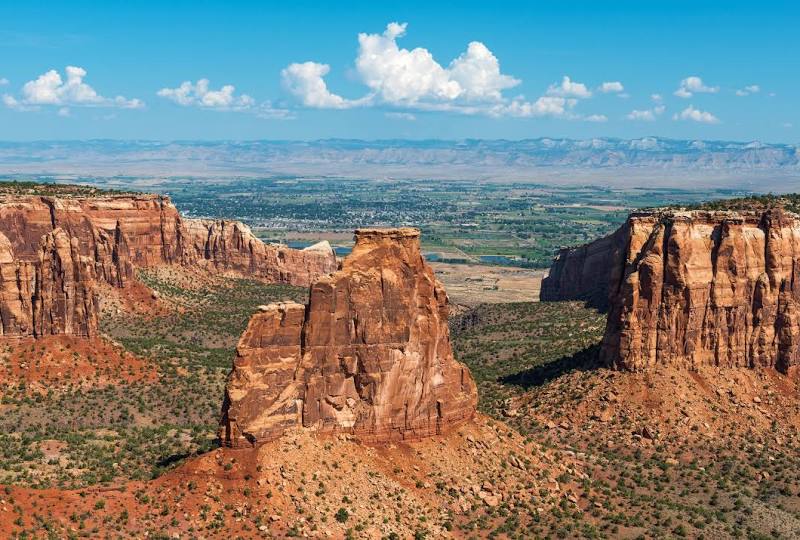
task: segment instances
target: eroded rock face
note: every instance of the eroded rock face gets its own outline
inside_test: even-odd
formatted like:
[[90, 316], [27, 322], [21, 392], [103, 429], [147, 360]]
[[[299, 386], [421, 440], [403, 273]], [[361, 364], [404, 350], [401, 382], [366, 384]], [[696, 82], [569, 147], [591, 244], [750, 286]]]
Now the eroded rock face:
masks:
[[447, 323], [447, 295], [420, 253], [419, 231], [415, 229], [357, 230], [355, 247], [339, 271], [312, 284], [308, 306], [293, 303], [271, 304], [253, 316], [239, 343], [226, 391], [220, 435], [225, 445], [240, 446], [273, 439], [289, 426], [301, 426], [325, 432], [348, 431], [368, 440], [384, 441], [423, 437], [442, 432], [448, 426], [474, 416], [478, 394], [469, 370], [453, 358]]
[[315, 279], [333, 272], [337, 266], [335, 254], [328, 242], [323, 242], [302, 250], [297, 250], [282, 246], [269, 245], [254, 236], [248, 227], [240, 222], [220, 220], [183, 220], [179, 228], [180, 237], [186, 248], [182, 255], [183, 265], [204, 265], [219, 271], [232, 272], [272, 282], [303, 286], [309, 286]]
[[314, 280], [336, 270], [336, 259], [329, 245], [303, 250], [297, 250], [266, 244], [254, 236], [246, 226], [238, 222], [183, 219], [167, 197], [147, 194], [136, 196], [109, 196], [64, 198], [31, 196], [10, 196], [0, 199], [0, 230], [10, 242], [16, 257], [23, 261], [35, 260], [39, 238], [58, 227], [79, 240], [80, 253], [93, 259], [97, 277], [121, 288], [134, 276], [133, 267], [145, 268], [168, 264], [208, 267], [217, 271], [232, 272], [276, 282], [307, 286]]
[[785, 373], [795, 371], [800, 357], [800, 217], [780, 210], [770, 210], [765, 212], [716, 212], [706, 211], [633, 213], [621, 230], [627, 247], [614, 263], [610, 283], [610, 309], [601, 354], [606, 361], [619, 369], [644, 370], [661, 363], [691, 367], [704, 364], [731, 367], [771, 367]]
[[561, 249], [554, 260], [548, 274], [542, 281], [540, 293], [540, 301], [555, 301], [578, 300], [584, 301], [590, 306], [605, 312], [608, 308], [609, 286], [615, 261], [625, 249], [626, 236], [621, 228], [613, 233], [590, 243], [575, 247]]
[[36, 267], [36, 281], [33, 304], [34, 336], [63, 334], [72, 336], [91, 337], [97, 334], [98, 322], [98, 312], [97, 299], [94, 292], [93, 270], [91, 261], [80, 254], [78, 239], [70, 236], [58, 227], [52, 232], [43, 236], [40, 242], [39, 263]]
[[97, 302], [93, 285], [91, 260], [79, 254], [77, 239], [71, 238], [63, 229], [58, 228], [40, 238], [36, 261], [20, 261], [15, 256], [9, 240], [0, 232], [0, 336], [23, 336], [66, 335], [90, 337], [97, 333]]
[[333, 251], [327, 243], [307, 250], [297, 250], [265, 244], [254, 236], [246, 226], [238, 222], [183, 219], [168, 198], [155, 195], [78, 197], [10, 196], [0, 197], [0, 313], [3, 335], [33, 335], [62, 334], [88, 336], [96, 330], [97, 304], [92, 283], [98, 280], [122, 289], [135, 279], [135, 269], [174, 264], [306, 287], [315, 279], [335, 271], [337, 262]]

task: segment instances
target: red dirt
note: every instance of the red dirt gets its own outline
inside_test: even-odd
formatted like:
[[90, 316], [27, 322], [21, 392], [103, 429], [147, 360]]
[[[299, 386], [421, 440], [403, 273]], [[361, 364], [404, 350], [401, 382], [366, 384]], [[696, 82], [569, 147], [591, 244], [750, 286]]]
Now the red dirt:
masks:
[[[724, 368], [702, 367], [694, 371], [660, 365], [655, 371], [647, 373], [616, 372], [604, 369], [583, 373], [571, 373], [561, 378], [538, 394], [527, 394], [515, 400], [513, 407], [539, 418], [541, 422], [556, 425], [565, 419], [575, 431], [599, 429], [611, 438], [633, 444], [646, 441], [635, 437], [635, 430], [646, 427], [654, 433], [660, 432], [665, 436], [679, 436], [686, 439], [712, 438], [721, 433], [753, 433], [769, 438], [781, 435], [786, 439], [800, 434], [800, 386], [796, 378], [784, 375], [772, 369]], [[580, 390], [580, 399], [565, 405], [561, 395]], [[779, 423], [777, 432], [772, 428], [775, 421]]]
[[73, 384], [95, 387], [110, 384], [153, 381], [157, 378], [157, 371], [155, 366], [127, 352], [110, 342], [99, 338], [87, 339], [68, 336], [47, 336], [36, 339], [30, 337], [0, 339], [0, 387], [24, 382], [28, 392], [45, 391], [51, 388]]
[[[299, 535], [314, 538], [344, 538], [346, 529], [361, 524], [360, 538], [382, 538], [394, 531], [405, 539], [424, 527], [432, 538], [461, 537], [456, 527], [451, 533], [441, 526], [445, 520], [464, 521], [483, 514], [489, 506], [484, 497], [496, 497], [512, 506], [524, 504], [543, 490], [567, 497], [578, 491], [578, 485], [560, 485], [554, 478], [566, 470], [582, 478], [574, 459], [526, 442], [502, 424], [480, 417], [448, 434], [415, 442], [374, 447], [355, 442], [346, 436], [316, 436], [307, 430], [290, 431], [282, 438], [253, 449], [218, 449], [191, 460], [175, 470], [151, 482], [133, 482], [117, 487], [62, 491], [8, 487], [0, 491], [0, 538], [38, 526], [36, 514], [59, 536], [80, 530], [91, 535], [107, 532], [114, 536], [140, 538], [145, 536], [223, 538], [283, 537], [292, 527]], [[524, 469], [508, 466], [503, 462], [514, 454], [526, 463]], [[350, 514], [345, 524], [333, 517], [341, 507]]]

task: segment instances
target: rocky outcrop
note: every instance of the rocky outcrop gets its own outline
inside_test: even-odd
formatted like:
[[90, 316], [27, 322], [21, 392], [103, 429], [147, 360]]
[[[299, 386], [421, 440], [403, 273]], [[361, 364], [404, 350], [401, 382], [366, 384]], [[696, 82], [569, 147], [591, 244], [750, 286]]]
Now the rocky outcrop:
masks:
[[331, 273], [336, 270], [336, 257], [328, 242], [322, 242], [300, 251], [283, 246], [268, 245], [254, 236], [248, 227], [240, 222], [220, 220], [185, 220], [178, 228], [182, 244], [186, 247], [182, 254], [183, 265], [205, 265], [217, 271], [231, 272], [277, 283], [285, 283], [301, 286], [308, 286], [317, 278]]
[[608, 363], [619, 369], [646, 370], [662, 363], [690, 367], [709, 365], [728, 367], [770, 367], [785, 373], [796, 371], [800, 356], [800, 216], [777, 209], [763, 211], [737, 212], [711, 211], [663, 211], [632, 214], [621, 230], [626, 248], [614, 262], [610, 283], [610, 308], [601, 354]]
[[0, 234], [0, 336], [27, 336], [64, 335], [91, 337], [97, 333], [97, 302], [93, 285], [91, 261], [79, 254], [77, 239], [73, 238], [58, 228], [40, 238], [36, 261], [20, 261], [15, 257], [11, 243], [4, 235]]
[[62, 229], [58, 228], [43, 236], [40, 242], [39, 259], [36, 269], [35, 289], [33, 299], [34, 336], [65, 334], [75, 336], [90, 337], [96, 334], [98, 325], [98, 312], [97, 299], [94, 292], [93, 270], [90, 260], [80, 254], [78, 239], [67, 235]]
[[308, 287], [313, 280], [336, 270], [336, 258], [330, 247], [300, 250], [266, 244], [254, 236], [244, 224], [238, 222], [183, 219], [167, 196], [144, 195], [61, 198], [38, 196], [9, 196], [0, 198], [0, 231], [11, 243], [16, 257], [26, 261], [35, 259], [39, 238], [58, 227], [79, 241], [80, 254], [93, 258], [96, 277], [121, 288], [133, 277], [133, 267], [144, 268], [172, 264], [206, 267], [214, 270], [236, 273], [270, 281]]
[[619, 229], [613, 233], [590, 243], [575, 247], [563, 248], [559, 251], [552, 264], [548, 274], [542, 281], [540, 293], [540, 301], [555, 301], [578, 300], [583, 301], [591, 307], [604, 311], [608, 310], [609, 284], [614, 266], [614, 262], [625, 248], [625, 235], [623, 229]]
[[303, 251], [265, 244], [255, 237], [245, 225], [237, 222], [183, 219], [167, 197], [152, 195], [104, 195], [93, 197], [56, 197], [8, 195], [0, 197], [0, 318], [2, 322], [2, 335], [40, 335], [59, 334], [90, 336], [96, 331], [97, 307], [93, 283], [99, 281], [124, 289], [135, 277], [135, 268], [177, 265], [307, 287], [315, 279], [337, 270], [335, 254], [327, 243]]
[[4, 336], [15, 335], [33, 335], [33, 292], [35, 288], [35, 265], [31, 262], [22, 262], [15, 258], [13, 247], [7, 237], [0, 232], [0, 333]]
[[289, 426], [300, 426], [324, 432], [351, 432], [366, 440], [385, 441], [424, 437], [444, 431], [448, 426], [474, 416], [477, 399], [476, 387], [468, 369], [453, 358], [447, 323], [448, 303], [445, 291], [421, 255], [418, 229], [357, 230], [354, 251], [344, 260], [342, 269], [331, 276], [321, 278], [312, 285], [308, 305], [284, 303], [269, 305], [253, 316], [238, 345], [234, 365], [227, 384], [219, 438], [229, 446], [249, 445], [275, 438]]

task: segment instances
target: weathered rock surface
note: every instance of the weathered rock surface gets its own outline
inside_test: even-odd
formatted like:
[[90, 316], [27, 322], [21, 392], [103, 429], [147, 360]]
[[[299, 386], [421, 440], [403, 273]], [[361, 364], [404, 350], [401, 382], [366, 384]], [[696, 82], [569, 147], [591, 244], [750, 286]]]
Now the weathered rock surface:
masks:
[[62, 334], [85, 337], [91, 337], [97, 333], [97, 302], [94, 291], [91, 261], [79, 253], [77, 240], [58, 228], [40, 238], [36, 261], [21, 261], [15, 258], [11, 244], [5, 236], [0, 233], [0, 336], [37, 336]]
[[329, 246], [319, 245], [307, 250], [298, 250], [266, 244], [255, 237], [245, 225], [238, 222], [183, 219], [168, 197], [144, 194], [135, 196], [109, 196], [64, 198], [31, 196], [11, 196], [0, 198], [0, 230], [10, 241], [16, 257], [22, 260], [34, 260], [39, 240], [43, 235], [59, 227], [78, 240], [81, 254], [93, 258], [97, 277], [121, 288], [133, 276], [133, 267], [150, 267], [168, 264], [207, 266], [217, 271], [228, 271], [277, 282], [306, 286], [319, 277], [337, 270], [335, 256]]
[[89, 336], [96, 330], [97, 306], [92, 283], [98, 280], [122, 289], [136, 277], [134, 269], [173, 264], [241, 275], [273, 282], [307, 286], [314, 280], [336, 270], [336, 256], [327, 243], [303, 251], [265, 244], [255, 237], [245, 225], [237, 222], [183, 219], [167, 197], [152, 195], [105, 195], [94, 197], [54, 197], [9, 195], [0, 197], [0, 314], [3, 335], [35, 335], [58, 334]]
[[36, 268], [36, 282], [33, 307], [34, 325], [34, 336], [63, 334], [76, 336], [91, 337], [97, 333], [98, 321], [98, 307], [94, 289], [93, 273], [90, 260], [80, 254], [78, 239], [67, 234], [59, 227], [52, 232], [44, 235], [40, 242], [39, 263]]
[[181, 264], [205, 266], [218, 271], [232, 272], [267, 281], [308, 287], [315, 279], [333, 272], [337, 266], [335, 254], [328, 242], [321, 242], [302, 250], [266, 244], [254, 236], [248, 227], [240, 222], [221, 220], [183, 220], [178, 229], [178, 235], [185, 248], [181, 254]]
[[476, 386], [468, 369], [453, 358], [447, 323], [447, 295], [420, 253], [419, 231], [415, 229], [357, 230], [354, 250], [345, 260], [341, 270], [312, 284], [308, 306], [292, 303], [271, 304], [253, 316], [239, 343], [233, 369], [228, 380], [219, 437], [229, 446], [241, 446], [274, 439], [288, 427], [297, 425], [325, 432], [347, 431], [368, 440], [383, 441], [417, 438], [443, 432], [448, 426], [474, 416], [477, 400]]
[[540, 301], [555, 301], [578, 300], [584, 301], [590, 306], [605, 312], [608, 308], [609, 284], [615, 261], [626, 247], [626, 239], [623, 229], [619, 229], [613, 233], [592, 242], [580, 246], [561, 249], [554, 260], [548, 274], [542, 281], [540, 293]]
[[800, 357], [800, 216], [777, 209], [760, 212], [668, 211], [632, 214], [618, 233], [623, 235], [626, 248], [613, 263], [610, 284], [610, 308], [601, 354], [607, 362], [619, 369], [645, 370], [659, 364], [686, 366], [713, 365], [727, 367], [771, 367], [785, 373], [795, 372]]

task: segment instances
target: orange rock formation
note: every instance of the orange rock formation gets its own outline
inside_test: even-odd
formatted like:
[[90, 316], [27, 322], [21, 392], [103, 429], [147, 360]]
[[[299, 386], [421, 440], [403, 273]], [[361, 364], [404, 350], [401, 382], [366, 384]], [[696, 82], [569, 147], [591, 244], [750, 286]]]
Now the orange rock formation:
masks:
[[447, 294], [421, 255], [418, 229], [356, 230], [356, 245], [339, 271], [312, 284], [308, 306], [292, 303], [270, 304], [254, 315], [240, 341], [226, 390], [220, 436], [226, 445], [241, 446], [273, 439], [290, 426], [301, 426], [325, 432], [341, 431], [354, 433], [367, 440], [382, 441], [416, 438], [439, 433], [451, 425], [474, 415], [477, 401], [476, 387], [468, 369], [454, 359], [449, 339]]
[[620, 228], [616, 232], [587, 244], [570, 248], [562, 248], [554, 259], [548, 274], [541, 282], [540, 300], [547, 301], [582, 300], [590, 306], [606, 311], [608, 307], [609, 283], [616, 259], [626, 247], [624, 229]]
[[135, 278], [134, 269], [174, 264], [236, 274], [268, 281], [304, 286], [336, 269], [335, 255], [327, 244], [304, 250], [268, 245], [256, 238], [245, 225], [238, 222], [183, 219], [167, 197], [152, 195], [105, 195], [94, 197], [54, 197], [9, 195], [0, 197], [0, 326], [3, 335], [46, 335], [57, 334], [91, 336], [97, 329], [97, 303], [92, 285], [97, 279], [122, 289]]
[[785, 373], [794, 371], [800, 360], [800, 216], [775, 209], [762, 212], [685, 211], [664, 211], [632, 214], [621, 230], [626, 247], [614, 261], [610, 279], [610, 308], [601, 354], [606, 361], [619, 369], [644, 370], [658, 364], [686, 366], [710, 365], [728, 367], [771, 367]]

